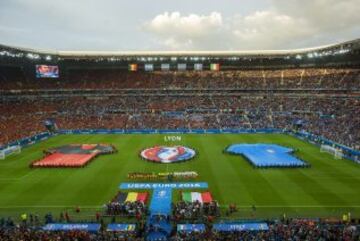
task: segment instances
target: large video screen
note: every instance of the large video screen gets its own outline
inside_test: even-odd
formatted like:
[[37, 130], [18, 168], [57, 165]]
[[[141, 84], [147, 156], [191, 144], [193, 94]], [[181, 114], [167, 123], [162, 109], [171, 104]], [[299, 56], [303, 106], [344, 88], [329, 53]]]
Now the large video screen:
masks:
[[42, 65], [36, 65], [36, 77], [39, 78], [59, 78], [59, 68], [58, 66]]

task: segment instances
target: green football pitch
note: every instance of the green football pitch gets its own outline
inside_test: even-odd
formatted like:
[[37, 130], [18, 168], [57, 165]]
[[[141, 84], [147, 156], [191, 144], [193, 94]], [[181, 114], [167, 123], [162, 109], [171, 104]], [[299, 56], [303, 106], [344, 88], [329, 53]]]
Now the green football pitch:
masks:
[[[348, 160], [336, 160], [329, 154], [321, 153], [318, 147], [290, 136], [279, 134], [190, 134], [181, 135], [181, 141], [165, 142], [164, 135], [137, 134], [121, 135], [60, 135], [23, 149], [21, 153], [12, 155], [4, 160], [0, 160], [0, 216], [17, 215], [23, 212], [43, 214], [50, 211], [54, 214], [79, 206], [83, 210], [101, 210], [102, 206], [114, 197], [121, 182], [129, 181], [126, 176], [130, 172], [198, 171], [199, 176], [195, 181], [206, 181], [214, 197], [224, 209], [231, 203], [236, 203], [240, 211], [234, 216], [245, 218], [258, 218], [281, 217], [284, 213], [289, 217], [333, 217], [340, 218], [342, 214], [350, 212], [353, 217], [360, 217], [360, 165]], [[252, 167], [246, 160], [239, 156], [224, 154], [223, 151], [228, 145], [236, 143], [275, 143], [296, 149], [295, 155], [311, 164], [311, 168], [285, 168], [257, 169]], [[42, 157], [42, 151], [51, 147], [75, 143], [107, 143], [112, 144], [119, 150], [116, 154], [100, 156], [85, 167], [69, 169], [63, 168], [28, 168], [31, 162]], [[160, 144], [173, 145], [185, 145], [193, 148], [197, 151], [197, 155], [193, 160], [177, 164], [157, 164], [144, 161], [139, 157], [139, 153], [142, 149]], [[179, 199], [179, 193], [175, 192], [173, 200]]]

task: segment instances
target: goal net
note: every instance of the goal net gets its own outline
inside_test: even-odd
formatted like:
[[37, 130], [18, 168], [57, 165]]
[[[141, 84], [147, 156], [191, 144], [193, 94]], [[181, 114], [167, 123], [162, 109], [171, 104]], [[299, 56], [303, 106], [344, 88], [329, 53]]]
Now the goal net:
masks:
[[324, 153], [325, 152], [330, 154], [334, 156], [335, 159], [342, 159], [343, 157], [343, 153], [341, 149], [336, 148], [329, 145], [321, 145], [320, 152]]
[[21, 146], [19, 145], [15, 145], [17, 146], [10, 146], [4, 149], [0, 150], [0, 159], [4, 159], [8, 156], [12, 154], [17, 154], [21, 152]]

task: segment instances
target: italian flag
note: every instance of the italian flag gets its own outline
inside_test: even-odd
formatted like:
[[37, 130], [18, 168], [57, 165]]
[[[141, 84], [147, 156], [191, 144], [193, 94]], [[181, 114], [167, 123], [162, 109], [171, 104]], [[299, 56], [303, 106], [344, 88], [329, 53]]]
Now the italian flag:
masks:
[[136, 64], [129, 64], [129, 71], [137, 71], [138, 67], [138, 65]]
[[210, 63], [210, 70], [215, 71], [219, 71], [220, 69], [220, 64], [216, 63], [212, 63], [211, 65]]
[[183, 191], [182, 196], [183, 201], [188, 202], [193, 202], [197, 201], [201, 203], [209, 203], [213, 200], [210, 192], [198, 193], [200, 192], [184, 192]]

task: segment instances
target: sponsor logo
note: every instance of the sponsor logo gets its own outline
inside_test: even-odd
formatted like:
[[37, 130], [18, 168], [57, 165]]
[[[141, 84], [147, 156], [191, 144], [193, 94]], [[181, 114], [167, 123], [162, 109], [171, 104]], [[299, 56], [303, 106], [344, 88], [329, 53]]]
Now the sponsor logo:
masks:
[[194, 150], [187, 147], [181, 146], [165, 147], [167, 146], [158, 146], [146, 149], [141, 152], [141, 156], [145, 159], [156, 162], [161, 163], [172, 163], [184, 161], [193, 158], [196, 154]]

